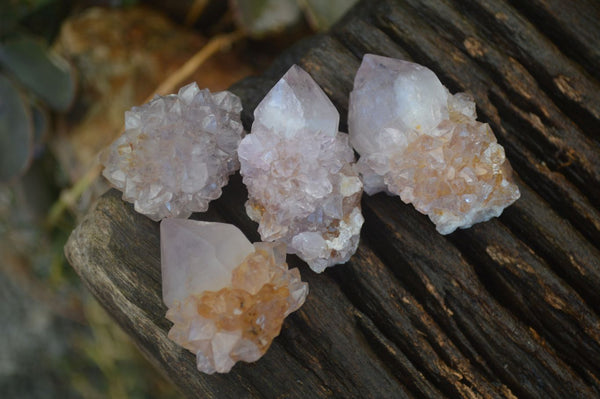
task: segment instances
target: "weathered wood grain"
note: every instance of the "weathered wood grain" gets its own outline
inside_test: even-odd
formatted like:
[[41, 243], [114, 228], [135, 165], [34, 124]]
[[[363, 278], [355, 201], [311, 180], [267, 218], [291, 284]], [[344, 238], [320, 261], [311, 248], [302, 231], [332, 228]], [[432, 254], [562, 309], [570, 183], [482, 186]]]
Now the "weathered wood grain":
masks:
[[[600, 396], [600, 142], [599, 7], [594, 1], [533, 0], [529, 2], [478, 0], [377, 0], [361, 2], [327, 34], [313, 37], [285, 53], [263, 76], [247, 79], [231, 89], [243, 99], [243, 121], [248, 130], [254, 107], [292, 63], [298, 63], [316, 79], [340, 111], [343, 130], [353, 78], [364, 52], [411, 59], [434, 70], [451, 91], [469, 91], [476, 98], [480, 119], [491, 124], [516, 172], [523, 196], [498, 219], [446, 236], [439, 235], [427, 218], [396, 198], [379, 195], [363, 197], [363, 212], [366, 220], [358, 253], [346, 264], [316, 275], [295, 257], [287, 257], [291, 267], [299, 267], [311, 290], [306, 304], [288, 318], [268, 353], [255, 364], [237, 364], [230, 374], [207, 376], [195, 371], [194, 357], [165, 338], [170, 326], [160, 296], [159, 225], [134, 212], [115, 190], [104, 195], [73, 233], [65, 249], [70, 262], [100, 302], [146, 354], [188, 397], [246, 398], [367, 397], [371, 398], [452, 397], [596, 398]], [[255, 224], [246, 217], [243, 206], [247, 193], [237, 174], [208, 212], [194, 217], [236, 223], [253, 241], [259, 239]]]

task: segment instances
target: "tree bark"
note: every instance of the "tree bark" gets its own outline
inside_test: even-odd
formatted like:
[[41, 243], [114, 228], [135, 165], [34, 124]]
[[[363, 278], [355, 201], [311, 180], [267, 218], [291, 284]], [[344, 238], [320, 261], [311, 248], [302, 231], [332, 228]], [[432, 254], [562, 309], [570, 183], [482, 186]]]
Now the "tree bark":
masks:
[[[253, 109], [291, 64], [298, 63], [318, 82], [340, 111], [343, 131], [353, 78], [365, 52], [413, 60], [432, 69], [452, 92], [467, 91], [475, 96], [480, 120], [490, 123], [516, 173], [522, 197], [499, 218], [447, 236], [439, 236], [430, 220], [396, 197], [364, 195], [362, 205], [365, 218], [360, 247], [349, 262], [317, 275], [293, 255], [287, 258], [291, 267], [299, 267], [311, 290], [305, 305], [286, 319], [282, 332], [262, 359], [252, 364], [240, 363], [228, 374], [207, 376], [196, 371], [194, 356], [165, 337], [170, 327], [161, 298], [159, 225], [138, 214], [113, 190], [102, 196], [72, 235], [66, 247], [67, 258], [94, 295], [148, 357], [188, 397], [248, 398], [366, 397], [370, 398], [453, 397], [591, 398], [600, 396], [600, 143], [599, 4], [588, 0], [534, 0], [526, 3], [502, 0], [379, 0], [361, 2], [329, 32], [300, 43], [286, 53], [261, 77], [249, 78], [231, 88], [244, 103], [243, 121], [249, 131]], [[206, 213], [194, 215], [198, 219], [224, 221], [238, 225], [252, 241], [258, 241], [257, 225], [246, 217], [243, 205], [248, 193], [237, 174]]]

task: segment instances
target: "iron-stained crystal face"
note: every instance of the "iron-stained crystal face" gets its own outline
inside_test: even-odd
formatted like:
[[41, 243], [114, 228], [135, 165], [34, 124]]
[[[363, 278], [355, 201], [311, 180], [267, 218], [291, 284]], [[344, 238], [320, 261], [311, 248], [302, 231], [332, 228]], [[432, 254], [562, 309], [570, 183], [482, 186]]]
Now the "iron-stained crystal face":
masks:
[[198, 369], [207, 374], [228, 372], [237, 361], [254, 362], [266, 352], [273, 339], [279, 334], [284, 318], [303, 304], [308, 292], [308, 285], [301, 281], [298, 269], [287, 270], [285, 244], [279, 243], [250, 243], [241, 231], [233, 225], [172, 218], [161, 221], [161, 262], [163, 286], [163, 299], [168, 308], [166, 316], [174, 324], [168, 334], [169, 338], [196, 355]]
[[400, 196], [404, 202], [413, 204], [417, 210], [429, 216], [440, 233], [447, 234], [458, 228], [464, 228], [500, 215], [505, 208], [520, 197], [518, 188], [511, 178], [512, 169], [488, 124], [476, 121], [475, 103], [467, 93], [450, 94], [433, 72], [425, 67], [411, 62], [366, 54], [356, 76], [349, 106], [349, 131], [351, 144], [361, 156], [357, 164], [367, 194], [383, 191]]

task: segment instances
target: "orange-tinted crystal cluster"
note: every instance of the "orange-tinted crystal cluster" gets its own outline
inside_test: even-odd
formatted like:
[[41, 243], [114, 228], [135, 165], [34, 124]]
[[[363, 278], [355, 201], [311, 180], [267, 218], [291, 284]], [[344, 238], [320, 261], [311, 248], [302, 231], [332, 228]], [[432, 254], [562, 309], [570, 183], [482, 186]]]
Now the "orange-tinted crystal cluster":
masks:
[[417, 210], [429, 216], [441, 234], [448, 234], [459, 228], [466, 228], [500, 215], [504, 209], [520, 197], [519, 189], [511, 178], [512, 171], [503, 149], [498, 143], [489, 125], [476, 120], [476, 107], [472, 97], [465, 93], [450, 94], [432, 71], [423, 66], [407, 61], [367, 54], [357, 72], [349, 104], [349, 131], [351, 143], [361, 156], [357, 164], [366, 192], [371, 195], [381, 191], [399, 195], [404, 202], [413, 204]]
[[488, 124], [467, 122], [448, 121], [437, 127], [442, 132], [439, 136], [421, 135], [408, 144], [402, 155], [391, 159], [391, 169], [398, 172], [384, 178], [391, 192], [398, 193], [404, 202], [413, 204], [417, 210], [427, 215], [436, 224], [438, 231], [444, 234], [451, 232], [457, 227], [468, 227], [472, 224], [499, 215], [504, 207], [519, 198], [519, 190], [511, 180], [512, 170], [505, 156], [503, 147], [497, 143], [495, 137]]
[[255, 243], [255, 252], [249, 255], [232, 273], [231, 285], [216, 291], [205, 291], [197, 295], [192, 295], [182, 302], [178, 302], [168, 310], [166, 317], [174, 323], [168, 335], [170, 339], [197, 355], [198, 369], [206, 373], [228, 372], [238, 360], [249, 362], [257, 361], [266, 351], [275, 337], [279, 334], [284, 318], [302, 305], [308, 292], [308, 285], [301, 281], [298, 269], [288, 270], [285, 260], [285, 245], [273, 243]]

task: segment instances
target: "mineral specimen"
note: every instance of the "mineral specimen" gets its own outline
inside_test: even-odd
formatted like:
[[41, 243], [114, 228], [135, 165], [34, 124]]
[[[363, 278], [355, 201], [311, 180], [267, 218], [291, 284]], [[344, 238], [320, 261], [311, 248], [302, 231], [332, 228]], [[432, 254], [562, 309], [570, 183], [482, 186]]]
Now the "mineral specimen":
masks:
[[243, 135], [243, 129], [240, 119], [241, 103], [238, 97], [226, 91], [211, 94], [208, 90], [202, 90], [194, 83], [180, 88], [178, 95], [157, 96], [150, 102], [125, 113], [125, 132], [104, 152], [102, 162], [105, 167], [103, 174], [113, 186], [123, 191], [123, 199], [134, 203], [135, 210], [157, 221], [166, 217], [187, 217], [193, 212], [207, 211], [209, 201], [221, 196], [221, 188], [227, 183], [229, 175], [233, 174], [239, 167], [236, 150]]
[[163, 299], [168, 308], [166, 316], [174, 324], [168, 334], [170, 339], [196, 355], [198, 370], [208, 374], [228, 372], [237, 361], [255, 362], [264, 354], [274, 338], [279, 334], [284, 318], [303, 304], [308, 292], [308, 285], [301, 281], [298, 269], [289, 270], [285, 261], [285, 245], [281, 243], [250, 243], [239, 229], [233, 225], [169, 218], [161, 221], [161, 255], [163, 290]]
[[449, 234], [457, 228], [464, 228], [500, 215], [505, 208], [520, 197], [518, 188], [511, 179], [512, 169], [488, 124], [476, 121], [475, 103], [467, 93], [450, 94], [432, 71], [421, 65], [401, 60], [366, 54], [356, 75], [349, 105], [349, 131], [351, 144], [361, 156], [357, 164], [367, 193], [372, 194], [381, 191], [399, 195], [404, 202], [413, 204], [417, 210], [429, 216], [441, 234]]
[[360, 199], [362, 192], [362, 184], [354, 167], [354, 154], [348, 143], [348, 135], [338, 132], [339, 114], [325, 94], [308, 74], [295, 64], [271, 90], [254, 111], [255, 118], [251, 131], [241, 142], [238, 151], [243, 179], [249, 191], [249, 199], [246, 203], [246, 210], [250, 218], [260, 223], [259, 231], [264, 241], [281, 240], [287, 244], [289, 253], [298, 254], [315, 272], [322, 272], [326, 267], [347, 261], [356, 250], [363, 219], [360, 209]]

